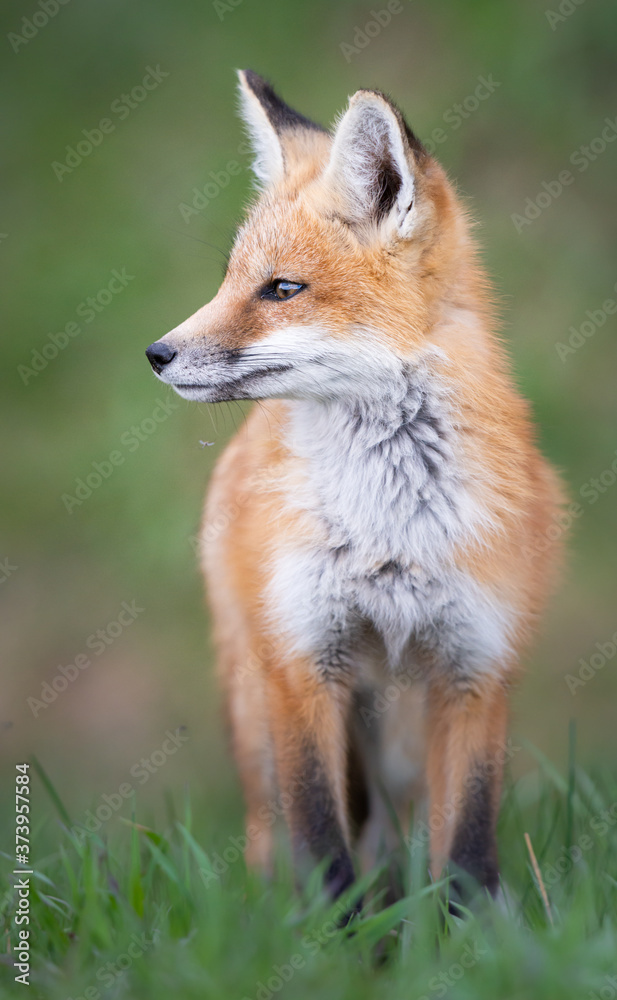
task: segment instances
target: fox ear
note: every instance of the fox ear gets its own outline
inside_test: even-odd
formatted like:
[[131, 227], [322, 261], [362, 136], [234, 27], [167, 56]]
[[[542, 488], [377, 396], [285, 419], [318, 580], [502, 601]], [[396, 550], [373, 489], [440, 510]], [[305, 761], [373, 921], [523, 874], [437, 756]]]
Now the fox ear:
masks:
[[253, 169], [259, 186], [263, 187], [281, 180], [285, 171], [285, 150], [286, 140], [299, 131], [305, 129], [323, 131], [320, 126], [312, 122], [294, 110], [282, 101], [267, 82], [251, 70], [238, 70], [241, 115], [247, 128], [254, 151]]
[[415, 172], [426, 156], [425, 150], [406, 124], [398, 109], [380, 92], [363, 90], [351, 97], [348, 109], [338, 121], [334, 135], [330, 159], [324, 178], [343, 201], [345, 214], [353, 221], [360, 224], [370, 222], [378, 224], [387, 220], [391, 231], [404, 238], [410, 235], [414, 222], [414, 203], [416, 188]]

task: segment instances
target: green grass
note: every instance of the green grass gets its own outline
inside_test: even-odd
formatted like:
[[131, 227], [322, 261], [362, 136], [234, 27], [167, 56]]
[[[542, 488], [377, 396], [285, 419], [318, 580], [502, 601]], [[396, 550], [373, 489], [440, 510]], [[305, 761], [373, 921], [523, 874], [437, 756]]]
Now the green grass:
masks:
[[[539, 757], [537, 770], [517, 783], [507, 783], [500, 821], [499, 841], [506, 902], [499, 907], [487, 902], [462, 919], [447, 916], [444, 904], [447, 883], [431, 884], [423, 851], [406, 851], [408, 895], [398, 903], [384, 909], [373, 872], [361, 884], [369, 899], [362, 914], [346, 929], [339, 918], [351, 899], [333, 906], [323, 896], [317, 871], [301, 891], [295, 891], [285, 848], [280, 851], [275, 880], [267, 884], [248, 872], [230, 841], [240, 830], [218, 829], [204, 841], [204, 822], [193, 817], [188, 790], [181, 804], [167, 800], [167, 823], [158, 832], [139, 822], [139, 803], [127, 804], [133, 818], [117, 817], [105, 826], [105, 833], [76, 837], [67, 826], [70, 817], [44, 774], [51, 807], [33, 836], [33, 857], [37, 858], [31, 893], [31, 997], [60, 998], [197, 998], [346, 997], [433, 998], [555, 998], [610, 997], [617, 989], [617, 858], [617, 779], [609, 774], [589, 775], [572, 764], [565, 778], [549, 761]], [[529, 831], [550, 900], [547, 914], [531, 866], [523, 834]], [[2, 921], [14, 942], [16, 929], [9, 927], [18, 899], [9, 887], [2, 901]], [[18, 995], [6, 956], [2, 976], [7, 995]], [[14, 859], [2, 856], [8, 877]]]

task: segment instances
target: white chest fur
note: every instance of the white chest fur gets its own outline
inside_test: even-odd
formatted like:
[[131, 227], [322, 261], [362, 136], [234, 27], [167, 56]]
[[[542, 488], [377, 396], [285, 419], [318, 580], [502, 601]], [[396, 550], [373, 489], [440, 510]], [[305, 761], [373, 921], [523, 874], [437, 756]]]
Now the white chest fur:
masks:
[[278, 544], [269, 594], [277, 625], [297, 653], [311, 656], [324, 671], [352, 670], [358, 658], [358, 638], [367, 622], [383, 640], [390, 666], [399, 669], [411, 660], [410, 649], [421, 649], [432, 662], [463, 677], [493, 668], [507, 654], [510, 612], [453, 562], [453, 549], [473, 538], [487, 521], [487, 512], [473, 498], [448, 391], [423, 369], [412, 372], [404, 366], [386, 401], [321, 403], [306, 401], [292, 404], [288, 444], [305, 471], [302, 483], [287, 488], [287, 502], [301, 511], [308, 527], [303, 541], [292, 544], [282, 538]]

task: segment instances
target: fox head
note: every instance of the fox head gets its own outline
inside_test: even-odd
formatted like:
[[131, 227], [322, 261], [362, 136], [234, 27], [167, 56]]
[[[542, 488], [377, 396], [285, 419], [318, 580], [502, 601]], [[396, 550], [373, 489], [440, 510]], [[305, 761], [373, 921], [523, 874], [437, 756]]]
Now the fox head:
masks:
[[424, 149], [394, 104], [379, 91], [359, 90], [329, 132], [288, 107], [252, 70], [239, 72], [242, 113], [254, 148], [254, 171], [259, 194], [237, 234], [222, 285], [212, 300], [145, 351], [157, 377], [189, 400], [206, 401], [276, 398], [329, 400], [383, 392], [383, 384], [430, 341], [431, 334], [448, 310], [466, 308], [474, 281], [466, 218], [442, 169]]

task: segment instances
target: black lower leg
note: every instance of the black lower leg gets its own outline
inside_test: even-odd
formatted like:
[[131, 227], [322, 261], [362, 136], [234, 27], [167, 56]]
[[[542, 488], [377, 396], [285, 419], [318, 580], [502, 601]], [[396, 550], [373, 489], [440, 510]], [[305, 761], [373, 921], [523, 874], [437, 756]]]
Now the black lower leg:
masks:
[[493, 896], [497, 892], [499, 879], [495, 827], [496, 823], [497, 805], [495, 801], [495, 779], [483, 772], [483, 768], [477, 768], [466, 783], [463, 800], [457, 821], [449, 855], [451, 872], [456, 876], [453, 887], [464, 900], [476, 886], [486, 888]]
[[296, 856], [303, 855], [308, 851], [317, 862], [326, 858], [330, 861], [325, 874], [326, 887], [334, 900], [354, 882], [355, 875], [351, 858], [342, 828], [333, 792], [322, 762], [313, 747], [304, 745], [302, 755], [302, 779], [298, 783], [300, 790], [298, 795], [294, 795], [290, 811]]

